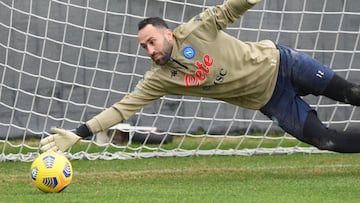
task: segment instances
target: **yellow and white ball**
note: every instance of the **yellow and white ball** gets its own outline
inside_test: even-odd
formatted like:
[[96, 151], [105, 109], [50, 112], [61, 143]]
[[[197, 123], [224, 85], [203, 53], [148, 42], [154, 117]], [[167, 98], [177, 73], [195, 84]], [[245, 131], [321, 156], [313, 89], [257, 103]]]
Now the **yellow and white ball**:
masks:
[[72, 166], [70, 162], [64, 155], [54, 152], [44, 152], [34, 160], [31, 166], [31, 178], [33, 185], [42, 191], [48, 193], [62, 192], [71, 182], [73, 174]]

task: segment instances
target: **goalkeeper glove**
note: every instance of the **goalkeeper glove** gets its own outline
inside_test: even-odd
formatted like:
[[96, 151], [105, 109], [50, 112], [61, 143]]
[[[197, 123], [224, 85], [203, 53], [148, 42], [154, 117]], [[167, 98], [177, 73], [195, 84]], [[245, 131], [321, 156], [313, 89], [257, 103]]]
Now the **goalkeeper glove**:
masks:
[[39, 150], [46, 151], [53, 151], [57, 152], [59, 151], [63, 152], [69, 148], [82, 138], [81, 137], [70, 131], [65, 130], [57, 128], [51, 128], [52, 132], [56, 134], [48, 136], [40, 141], [40, 145], [42, 145], [41, 149]]
[[248, 3], [252, 4], [256, 4], [260, 2], [262, 0], [247, 0]]

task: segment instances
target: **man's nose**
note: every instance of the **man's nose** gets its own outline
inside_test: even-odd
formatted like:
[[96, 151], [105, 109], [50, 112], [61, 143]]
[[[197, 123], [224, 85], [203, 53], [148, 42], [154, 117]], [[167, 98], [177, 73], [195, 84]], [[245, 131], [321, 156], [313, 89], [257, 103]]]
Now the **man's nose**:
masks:
[[153, 46], [148, 46], [147, 49], [147, 54], [150, 56], [154, 54], [155, 50]]

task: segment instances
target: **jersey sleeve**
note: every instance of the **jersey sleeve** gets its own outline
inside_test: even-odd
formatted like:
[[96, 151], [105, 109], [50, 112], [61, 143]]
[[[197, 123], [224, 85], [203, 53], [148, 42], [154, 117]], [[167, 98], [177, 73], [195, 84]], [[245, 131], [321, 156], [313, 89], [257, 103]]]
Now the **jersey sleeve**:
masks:
[[113, 105], [86, 122], [92, 133], [96, 133], [107, 129], [119, 123], [121, 123], [127, 120], [137, 112], [147, 105], [159, 99], [160, 97], [165, 95], [165, 92], [163, 91], [161, 86], [157, 86], [158, 82], [153, 80], [151, 76], [147, 76], [152, 73], [149, 71], [145, 76], [143, 80], [139, 81], [139, 82], [133, 92], [125, 96], [118, 102]]
[[247, 0], [227, 0], [221, 5], [216, 6], [207, 8], [206, 10], [192, 18], [189, 22], [181, 25], [177, 27], [174, 31], [179, 40], [187, 38], [191, 33], [196, 34], [198, 38], [209, 41], [213, 40], [216, 36], [219, 30], [223, 30], [230, 24], [234, 22], [240, 18], [246, 11], [254, 6], [254, 5], [247, 2]]
[[218, 30], [222, 30], [224, 29], [230, 24], [234, 22], [240, 18], [246, 11], [254, 6], [253, 4], [249, 4], [246, 0], [227, 0], [223, 4], [218, 6], [212, 7], [208, 9], [199, 16], [204, 20], [208, 19], [209, 17], [215, 19], [215, 22]]

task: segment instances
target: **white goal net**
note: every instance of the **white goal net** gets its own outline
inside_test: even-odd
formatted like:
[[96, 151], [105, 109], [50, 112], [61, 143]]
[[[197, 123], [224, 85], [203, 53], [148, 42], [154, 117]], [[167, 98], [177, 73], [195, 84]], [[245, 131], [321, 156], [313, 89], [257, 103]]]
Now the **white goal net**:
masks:
[[[55, 126], [71, 130], [77, 127], [117, 101], [130, 92], [150, 67], [150, 60], [138, 44], [137, 35], [137, 23], [146, 17], [155, 16], [163, 17], [172, 29], [191, 18], [206, 8], [224, 2], [220, 0], [104, 0], [100, 1], [82, 0], [0, 0], [0, 161], [14, 160], [18, 161], [32, 161], [39, 153], [39, 140], [49, 135], [51, 127]], [[280, 154], [301, 152], [310, 153], [322, 152], [295, 139], [284, 132], [258, 111], [252, 111], [207, 98], [172, 96], [166, 96], [141, 110], [125, 123], [108, 132], [104, 132], [91, 139], [80, 142], [65, 153], [73, 159], [122, 159], [144, 157], [174, 156]], [[243, 17], [229, 27], [226, 32], [244, 41], [258, 41], [264, 39], [269, 39], [307, 53], [333, 69], [342, 76], [356, 83], [360, 83], [360, 46], [359, 42], [360, 0], [264, 0], [246, 13]], [[359, 108], [335, 102], [323, 97], [306, 96], [305, 98], [318, 112], [320, 118], [327, 126], [342, 130], [351, 129], [360, 130], [360, 112]]]

